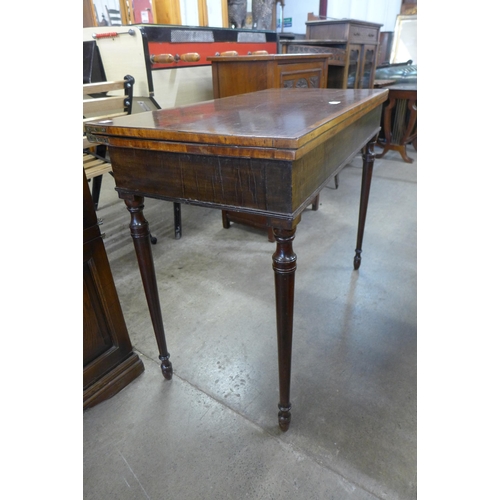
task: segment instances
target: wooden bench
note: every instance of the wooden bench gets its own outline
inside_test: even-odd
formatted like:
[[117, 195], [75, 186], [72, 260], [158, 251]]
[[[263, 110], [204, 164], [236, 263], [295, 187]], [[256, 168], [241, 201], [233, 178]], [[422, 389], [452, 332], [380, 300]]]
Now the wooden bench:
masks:
[[[87, 180], [92, 180], [92, 200], [97, 211], [103, 175], [107, 173], [112, 174], [112, 165], [107, 154], [107, 147], [103, 145], [97, 145], [89, 141], [85, 133], [85, 124], [91, 121], [112, 119], [122, 116], [131, 114], [132, 110], [134, 78], [127, 74], [123, 80], [83, 84], [83, 166]], [[182, 234], [180, 203], [174, 202], [174, 227], [175, 239], [180, 239]], [[151, 236], [152, 243], [156, 243], [156, 238]]]
[[90, 121], [110, 119], [130, 114], [132, 110], [132, 105], [134, 78], [128, 74], [123, 80], [83, 84], [83, 166], [87, 179], [92, 181], [92, 198], [97, 211], [102, 180], [102, 176], [107, 173], [112, 174], [112, 165], [107, 157], [106, 145], [98, 145], [89, 142], [85, 134], [85, 123]]

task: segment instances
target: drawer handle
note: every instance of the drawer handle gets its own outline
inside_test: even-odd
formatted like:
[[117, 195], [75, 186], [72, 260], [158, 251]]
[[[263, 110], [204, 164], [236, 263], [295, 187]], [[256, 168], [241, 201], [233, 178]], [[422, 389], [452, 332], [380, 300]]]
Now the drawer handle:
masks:
[[[355, 32], [354, 31], [353, 36], [361, 36], [361, 33], [359, 32]], [[376, 36], [372, 33], [369, 33], [368, 36], [369, 37], [373, 37]]]

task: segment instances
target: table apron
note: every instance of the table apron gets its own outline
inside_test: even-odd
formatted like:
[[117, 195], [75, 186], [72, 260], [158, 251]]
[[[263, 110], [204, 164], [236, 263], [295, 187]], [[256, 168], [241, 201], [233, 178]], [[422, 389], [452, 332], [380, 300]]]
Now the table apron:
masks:
[[296, 160], [285, 160], [194, 154], [110, 146], [109, 150], [117, 191], [122, 199], [131, 196], [142, 196], [208, 207], [267, 216], [269, 225], [280, 227], [290, 227], [290, 222], [295, 221], [320, 191], [362, 148], [368, 141], [378, 134], [380, 127], [381, 105]]

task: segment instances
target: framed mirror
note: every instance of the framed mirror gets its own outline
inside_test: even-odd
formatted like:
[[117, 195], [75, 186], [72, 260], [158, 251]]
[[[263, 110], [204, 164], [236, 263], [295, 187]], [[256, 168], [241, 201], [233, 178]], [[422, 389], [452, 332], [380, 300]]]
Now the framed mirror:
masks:
[[398, 15], [397, 17], [391, 54], [390, 62], [391, 64], [404, 63], [409, 60], [413, 60], [413, 65], [417, 65], [417, 15]]

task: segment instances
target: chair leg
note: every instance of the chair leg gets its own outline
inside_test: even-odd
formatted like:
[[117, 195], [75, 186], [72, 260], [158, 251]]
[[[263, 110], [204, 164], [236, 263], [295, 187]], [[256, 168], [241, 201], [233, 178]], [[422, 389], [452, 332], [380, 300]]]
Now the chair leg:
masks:
[[93, 178], [92, 183], [92, 198], [94, 205], [95, 210], [97, 211], [101, 188], [102, 182], [102, 175]]
[[312, 210], [315, 211], [319, 210], [319, 195], [320, 197], [319, 193], [314, 199], [312, 203]]
[[227, 211], [223, 210], [221, 211], [222, 217], [222, 222], [223, 228], [228, 229], [230, 228], [230, 222], [227, 213]]
[[173, 202], [174, 212], [174, 221], [175, 235], [175, 239], [180, 239], [182, 235], [181, 214], [181, 204], [177, 202]]

